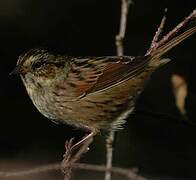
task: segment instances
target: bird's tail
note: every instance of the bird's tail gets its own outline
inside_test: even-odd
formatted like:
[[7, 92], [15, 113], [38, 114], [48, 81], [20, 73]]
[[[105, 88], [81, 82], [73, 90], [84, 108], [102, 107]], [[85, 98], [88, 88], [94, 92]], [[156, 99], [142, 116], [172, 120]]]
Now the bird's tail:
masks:
[[154, 60], [158, 60], [161, 56], [170, 50], [184, 40], [196, 32], [196, 26], [192, 28], [190, 28], [190, 29], [175, 37], [161, 46], [156, 49], [149, 54], [151, 57], [151, 63]]

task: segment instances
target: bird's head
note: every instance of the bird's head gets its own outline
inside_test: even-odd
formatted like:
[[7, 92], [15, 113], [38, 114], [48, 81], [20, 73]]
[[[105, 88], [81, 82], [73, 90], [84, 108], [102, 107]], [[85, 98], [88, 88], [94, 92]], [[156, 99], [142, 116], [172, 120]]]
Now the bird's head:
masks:
[[64, 78], [66, 75], [67, 66], [69, 62], [64, 56], [56, 55], [54, 55], [43, 49], [32, 49], [20, 56], [18, 60], [15, 69], [10, 73], [13, 74], [19, 74], [26, 85], [26, 83], [34, 84], [46, 84], [50, 85], [57, 77], [62, 77], [59, 75], [64, 74]]

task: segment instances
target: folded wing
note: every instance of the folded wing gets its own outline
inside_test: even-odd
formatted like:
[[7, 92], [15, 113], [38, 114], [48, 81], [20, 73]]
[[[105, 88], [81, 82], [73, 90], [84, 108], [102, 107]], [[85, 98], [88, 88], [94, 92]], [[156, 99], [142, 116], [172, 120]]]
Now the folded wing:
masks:
[[112, 87], [117, 85], [134, 77], [144, 69], [147, 65], [149, 60], [149, 56], [141, 57], [124, 57], [110, 56], [108, 57], [91, 58], [81, 59], [73, 59], [70, 71], [67, 78], [67, 82], [70, 86], [72, 90], [72, 95], [76, 98], [80, 98], [92, 93], [96, 93]]

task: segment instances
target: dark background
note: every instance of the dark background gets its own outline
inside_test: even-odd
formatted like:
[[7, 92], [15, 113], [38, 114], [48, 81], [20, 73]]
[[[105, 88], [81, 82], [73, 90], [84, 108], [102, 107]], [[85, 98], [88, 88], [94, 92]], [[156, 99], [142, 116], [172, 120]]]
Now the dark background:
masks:
[[[19, 78], [9, 76], [9, 72], [14, 68], [18, 57], [22, 52], [34, 47], [47, 47], [61, 53], [74, 56], [93, 56], [116, 55], [115, 37], [119, 29], [120, 7], [120, 0], [77, 0], [73, 1], [23, 0], [0, 0], [0, 7], [0, 114], [0, 166], [4, 170], [6, 166], [14, 168], [11, 164], [20, 161], [34, 165], [48, 162], [61, 161], [64, 149], [64, 141], [74, 136], [80, 138], [83, 134], [80, 130], [64, 125], [57, 125], [49, 121], [37, 111], [31, 102]], [[136, 113], [130, 117], [124, 129], [118, 133], [114, 160], [114, 164], [123, 167], [138, 167], [141, 174], [149, 176], [158, 176], [187, 179], [195, 179], [196, 126], [194, 126], [196, 101], [195, 70], [196, 65], [195, 56], [195, 35], [164, 56], [170, 57], [173, 61], [156, 71], [149, 82], [137, 104]], [[158, 0], [135, 0], [130, 9], [125, 45], [125, 55], [143, 55], [148, 48], [151, 40], [159, 24], [165, 8], [168, 8], [166, 27], [164, 32], [167, 32], [191, 12], [196, 6], [195, 0]], [[174, 97], [171, 89], [170, 78], [173, 73], [179, 73], [185, 77], [189, 86], [189, 93], [187, 100], [188, 121], [184, 121], [175, 106]], [[104, 160], [104, 136], [102, 135], [95, 139], [90, 152], [82, 159], [84, 161], [102, 164]]]

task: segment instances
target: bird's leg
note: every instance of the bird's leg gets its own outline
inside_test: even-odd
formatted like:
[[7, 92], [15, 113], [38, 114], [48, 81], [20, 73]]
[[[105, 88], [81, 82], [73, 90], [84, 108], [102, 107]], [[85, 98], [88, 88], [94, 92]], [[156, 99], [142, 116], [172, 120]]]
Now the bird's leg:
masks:
[[93, 135], [94, 137], [96, 133], [92, 132], [90, 133], [81, 139], [80, 141], [75, 144], [73, 144], [73, 142], [74, 138], [72, 138], [68, 141], [65, 142], [65, 146], [66, 152], [70, 152], [76, 149], [82, 145], [84, 143], [86, 142], [84, 141], [90, 140], [88, 139], [93, 138]]
[[[65, 144], [65, 154], [63, 156], [63, 160], [62, 164], [66, 164], [71, 161], [71, 160], [76, 153], [77, 155], [77, 151], [80, 151], [80, 149], [84, 149], [82, 150], [83, 152], [81, 153], [86, 153], [84, 152], [88, 151], [88, 144], [89, 146], [92, 141], [93, 141], [93, 137], [95, 134], [96, 133], [92, 132], [86, 136], [81, 140], [75, 144], [73, 144], [73, 142], [74, 138], [70, 138], [72, 139], [66, 141]], [[87, 147], [86, 149], [82, 148], [86, 146]]]
[[[96, 133], [92, 132], [86, 136], [81, 140], [75, 144], [73, 144], [73, 142], [74, 138], [70, 138], [72, 139], [66, 141], [65, 144], [65, 153], [63, 157], [64, 157], [63, 163], [64, 162], [69, 162], [72, 158], [75, 153], [77, 153], [76, 149], [78, 149], [79, 152], [80, 148], [80, 147], [84, 146], [82, 145], [89, 144], [87, 145], [91, 144], [87, 142], [92, 142], [93, 138], [93, 137], [95, 134]], [[85, 149], [88, 150], [88, 149], [89, 148]]]
[[91, 133], [87, 135], [84, 137], [82, 137], [84, 138], [72, 146], [72, 149], [74, 149], [80, 146], [85, 142], [91, 138], [92, 138], [97, 134], [93, 132], [91, 132]]
[[105, 180], [111, 180], [111, 170], [112, 166], [113, 152], [113, 145], [115, 137], [115, 131], [111, 130], [108, 137], [107, 136], [106, 143], [106, 169], [105, 176]]

